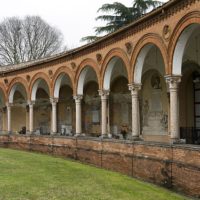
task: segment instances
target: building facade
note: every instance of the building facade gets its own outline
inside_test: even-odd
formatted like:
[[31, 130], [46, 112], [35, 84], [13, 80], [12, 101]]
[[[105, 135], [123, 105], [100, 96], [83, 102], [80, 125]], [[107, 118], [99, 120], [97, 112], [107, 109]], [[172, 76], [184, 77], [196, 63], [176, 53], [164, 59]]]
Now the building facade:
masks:
[[98, 41], [58, 55], [17, 65], [1, 67], [0, 72], [0, 127], [1, 133], [6, 133], [49, 134], [73, 135], [77, 136], [108, 137], [161, 142], [169, 143], [178, 141], [185, 137], [188, 143], [200, 143], [198, 129], [200, 127], [200, 0], [172, 0], [122, 29], [104, 37]]

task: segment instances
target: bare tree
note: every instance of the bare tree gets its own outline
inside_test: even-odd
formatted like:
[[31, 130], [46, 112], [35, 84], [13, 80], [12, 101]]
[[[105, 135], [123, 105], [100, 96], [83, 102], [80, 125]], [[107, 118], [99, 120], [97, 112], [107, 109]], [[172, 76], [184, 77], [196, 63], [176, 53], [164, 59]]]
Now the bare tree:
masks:
[[63, 50], [62, 43], [63, 45], [63, 36], [60, 31], [53, 27], [48, 24], [38, 16], [28, 16], [23, 19], [20, 19], [16, 17], [8, 18], [3, 21], [0, 25], [0, 65], [15, 64], [27, 61], [33, 60], [52, 55], [59, 52]]

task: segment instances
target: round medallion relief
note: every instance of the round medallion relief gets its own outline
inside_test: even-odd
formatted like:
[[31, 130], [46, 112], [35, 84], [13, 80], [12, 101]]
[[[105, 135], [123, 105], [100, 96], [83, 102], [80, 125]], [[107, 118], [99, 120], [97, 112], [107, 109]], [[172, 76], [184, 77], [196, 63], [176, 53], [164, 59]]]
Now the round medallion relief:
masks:
[[166, 41], [167, 40], [170, 38], [171, 34], [171, 30], [169, 26], [170, 25], [165, 25], [163, 29], [163, 37]]

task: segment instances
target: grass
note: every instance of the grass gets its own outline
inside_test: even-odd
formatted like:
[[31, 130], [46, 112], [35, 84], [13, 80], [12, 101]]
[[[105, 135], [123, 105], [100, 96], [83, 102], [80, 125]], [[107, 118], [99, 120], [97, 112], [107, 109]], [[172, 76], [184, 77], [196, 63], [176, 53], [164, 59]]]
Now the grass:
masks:
[[151, 184], [142, 182], [132, 178], [116, 173], [81, 164], [75, 162], [40, 154], [0, 148], [0, 200], [182, 200], [187, 198], [162, 188], [155, 186]]

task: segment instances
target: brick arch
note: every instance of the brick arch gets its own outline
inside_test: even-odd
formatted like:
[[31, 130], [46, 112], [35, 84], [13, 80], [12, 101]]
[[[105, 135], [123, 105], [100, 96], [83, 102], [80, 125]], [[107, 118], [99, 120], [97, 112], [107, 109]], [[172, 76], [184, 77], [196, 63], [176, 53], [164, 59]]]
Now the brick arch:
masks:
[[8, 98], [7, 92], [5, 87], [3, 83], [0, 83], [0, 91], [1, 89], [4, 96], [4, 100], [5, 102], [3, 103], [6, 103]]
[[53, 77], [52, 84], [52, 93], [54, 96], [54, 91], [56, 82], [59, 76], [64, 73], [65, 74], [68, 76], [69, 76], [70, 81], [72, 85], [73, 93], [75, 90], [75, 86], [74, 81], [75, 83], [74, 76], [74, 72], [66, 66], [63, 66], [59, 68], [55, 73]]
[[97, 77], [97, 81], [100, 88], [100, 71], [98, 65], [93, 59], [87, 58], [88, 59], [83, 60], [78, 67], [77, 72], [76, 70], [75, 83], [75, 95], [77, 92], [79, 79], [82, 71], [86, 68], [85, 67], [89, 66], [90, 67], [95, 71]]
[[163, 60], [165, 69], [165, 73], [168, 74], [168, 61], [167, 52], [167, 48], [163, 41], [163, 40], [158, 34], [150, 33], [145, 35], [144, 35], [137, 43], [132, 54], [131, 59], [131, 82], [134, 82], [135, 68], [138, 56], [139, 56], [141, 51], [146, 47], [144, 46], [150, 45], [154, 45], [160, 50]]
[[190, 25], [195, 24], [200, 24], [200, 13], [199, 11], [196, 11], [189, 13], [185, 15], [185, 16], [180, 19], [175, 28], [170, 39], [168, 51], [169, 57], [169, 74], [172, 74], [173, 68], [173, 59], [176, 46], [178, 41], [184, 30], [190, 26]]
[[47, 74], [46, 74], [42, 72], [39, 72], [37, 73], [32, 77], [29, 88], [30, 93], [29, 94], [29, 98], [27, 98], [31, 100], [31, 96], [33, 87], [35, 82], [39, 79], [43, 79], [46, 83], [48, 87], [49, 91], [49, 95], [51, 98], [52, 94], [52, 84]]
[[27, 81], [23, 78], [21, 77], [17, 77], [13, 79], [10, 83], [8, 87], [8, 89], [7, 96], [9, 101], [9, 99], [10, 93], [13, 88], [17, 83], [23, 85], [24, 89], [25, 88], [27, 100], [28, 100], [29, 93], [29, 89]]
[[102, 89], [103, 87], [105, 75], [107, 67], [110, 61], [114, 58], [120, 58], [123, 62], [124, 63], [127, 74], [128, 82], [132, 81], [131, 80], [130, 70], [131, 70], [129, 58], [128, 57], [124, 50], [123, 50], [120, 48], [116, 48], [112, 49], [112, 50], [108, 52], [103, 61], [101, 69], [101, 79], [100, 88]]

